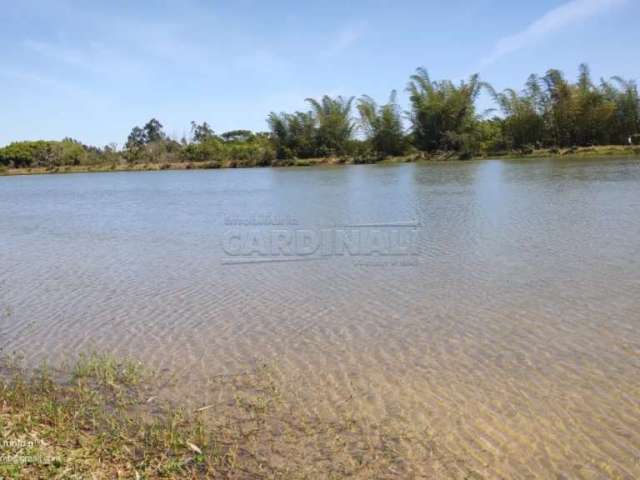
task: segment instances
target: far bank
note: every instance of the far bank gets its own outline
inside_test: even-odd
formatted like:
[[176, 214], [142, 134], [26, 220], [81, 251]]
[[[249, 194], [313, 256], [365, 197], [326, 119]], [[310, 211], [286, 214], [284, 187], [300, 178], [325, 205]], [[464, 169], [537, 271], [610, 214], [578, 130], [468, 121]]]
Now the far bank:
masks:
[[[305, 159], [275, 160], [271, 163], [266, 165], [230, 160], [219, 162], [154, 162], [136, 163], [120, 162], [108, 164], [78, 165], [70, 165], [51, 167], [9, 168], [0, 167], [0, 176], [8, 176], [108, 172], [183, 170], [201, 170], [227, 168], [284, 167], [302, 167], [328, 165], [385, 164], [424, 162], [466, 161], [459, 159], [455, 152], [439, 152], [435, 154], [429, 154], [425, 152], [420, 152], [404, 156], [392, 157], [381, 159], [357, 159], [346, 157], [332, 157]], [[587, 159], [602, 157], [640, 156], [640, 146], [628, 146], [610, 145], [606, 146], [583, 147], [563, 149], [553, 148], [531, 150], [522, 152], [515, 151], [498, 153], [471, 158], [477, 160], [494, 158], [513, 159], [536, 159], [540, 158]]]

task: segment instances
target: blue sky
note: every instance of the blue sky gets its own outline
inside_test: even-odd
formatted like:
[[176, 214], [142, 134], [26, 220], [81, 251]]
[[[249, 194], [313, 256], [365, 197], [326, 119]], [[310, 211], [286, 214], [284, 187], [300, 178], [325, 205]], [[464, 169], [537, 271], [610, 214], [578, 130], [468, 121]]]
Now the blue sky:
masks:
[[[555, 66], [574, 78], [579, 62], [588, 62], [595, 78], [617, 75], [640, 79], [640, 3], [636, 0], [538, 0], [532, 3], [509, 0], [452, 0], [446, 1], [356, 0], [292, 1], [236, 0], [232, 2], [198, 0], [133, 2], [125, 0], [103, 2], [63, 0], [49, 1], [23, 0], [19, 2], [3, 2], [0, 11], [0, 145], [23, 139], [59, 139], [68, 135], [89, 144], [123, 143], [131, 128], [153, 117], [160, 119], [168, 133], [177, 137], [188, 134], [190, 120], [209, 122], [217, 132], [240, 128], [266, 130], [265, 117], [271, 111], [305, 109], [304, 97], [325, 95], [369, 95], [384, 102], [392, 89], [398, 89], [402, 103], [408, 76], [419, 66], [425, 66], [434, 78], [462, 79], [477, 71], [497, 88], [521, 87], [527, 76]], [[479, 108], [490, 107], [488, 99], [481, 99]]]

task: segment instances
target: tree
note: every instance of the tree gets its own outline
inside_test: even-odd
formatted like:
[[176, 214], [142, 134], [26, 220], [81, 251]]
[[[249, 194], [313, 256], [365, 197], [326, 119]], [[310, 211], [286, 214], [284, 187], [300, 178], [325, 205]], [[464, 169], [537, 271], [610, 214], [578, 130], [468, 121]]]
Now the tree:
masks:
[[380, 106], [370, 97], [366, 95], [362, 96], [358, 101], [357, 107], [360, 117], [360, 125], [369, 141], [374, 152], [381, 157], [403, 155], [407, 149], [407, 144], [403, 129], [400, 110], [397, 104], [397, 94], [395, 90], [391, 93], [388, 104]]
[[196, 143], [201, 143], [206, 141], [215, 137], [215, 134], [213, 130], [207, 122], [203, 122], [203, 123], [199, 125], [193, 120], [191, 123], [192, 140]]
[[317, 123], [317, 128], [315, 132], [315, 141], [317, 148], [317, 153], [321, 156], [342, 155], [347, 153], [348, 146], [348, 142], [352, 137], [354, 128], [354, 124], [351, 118], [351, 108], [355, 97], [345, 98], [341, 96], [333, 98], [325, 94], [320, 101], [307, 97], [306, 102], [310, 104], [315, 122]]
[[125, 147], [129, 150], [135, 149], [143, 147], [146, 143], [146, 135], [143, 129], [137, 126], [135, 126], [130, 133], [128, 137], [126, 142]]
[[574, 120], [572, 100], [572, 93], [570, 85], [565, 79], [563, 73], [555, 69], [550, 69], [542, 79], [545, 89], [545, 98], [546, 110], [545, 114], [546, 130], [549, 135], [549, 140], [552, 145], [563, 147], [572, 146], [574, 142], [576, 126]]
[[163, 126], [157, 119], [153, 118], [143, 126], [145, 137], [145, 143], [149, 143], [158, 142], [164, 139], [165, 135], [163, 131]]
[[224, 141], [231, 142], [245, 142], [253, 139], [254, 135], [250, 130], [234, 130], [225, 132], [221, 136]]
[[616, 106], [612, 121], [612, 141], [621, 144], [627, 144], [632, 137], [640, 132], [640, 98], [636, 82], [632, 80], [625, 80], [620, 77], [616, 76], [611, 79], [616, 84], [612, 87], [610, 83], [602, 82], [602, 88], [606, 95]]
[[531, 148], [541, 143], [544, 132], [544, 122], [541, 110], [540, 91], [537, 76], [530, 76], [525, 91], [520, 95], [512, 89], [506, 89], [499, 94], [490, 86], [486, 86], [494, 100], [498, 105], [505, 117], [501, 125], [506, 148], [512, 150], [522, 150]]
[[83, 145], [78, 141], [66, 138], [61, 141], [31, 141], [15, 142], [5, 147], [0, 149], [0, 165], [11, 165], [16, 168], [33, 167], [53, 167], [65, 165], [78, 165], [87, 159], [88, 153], [91, 149]]
[[276, 148], [276, 154], [278, 159], [303, 158], [310, 158], [317, 155], [316, 136], [317, 122], [312, 112], [296, 112], [292, 114], [271, 112], [267, 119], [270, 130], [271, 139]]
[[479, 79], [478, 75], [472, 75], [467, 82], [463, 81], [456, 85], [449, 80], [439, 81], [432, 81], [426, 69], [418, 68], [415, 74], [411, 76], [407, 89], [410, 95], [411, 110], [409, 116], [412, 126], [413, 140], [417, 148], [429, 152], [440, 150], [455, 150], [466, 156], [474, 149], [476, 141], [475, 134], [478, 120], [475, 110], [475, 102], [484, 84]]

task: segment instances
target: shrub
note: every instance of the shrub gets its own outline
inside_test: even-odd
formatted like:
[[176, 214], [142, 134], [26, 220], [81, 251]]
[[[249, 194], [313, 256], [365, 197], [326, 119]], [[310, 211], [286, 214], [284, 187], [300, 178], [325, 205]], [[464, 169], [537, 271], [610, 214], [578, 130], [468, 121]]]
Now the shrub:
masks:
[[182, 158], [187, 161], [194, 162], [203, 162], [220, 161], [222, 158], [223, 144], [217, 138], [209, 138], [204, 141], [199, 143], [193, 143], [184, 148], [182, 154]]

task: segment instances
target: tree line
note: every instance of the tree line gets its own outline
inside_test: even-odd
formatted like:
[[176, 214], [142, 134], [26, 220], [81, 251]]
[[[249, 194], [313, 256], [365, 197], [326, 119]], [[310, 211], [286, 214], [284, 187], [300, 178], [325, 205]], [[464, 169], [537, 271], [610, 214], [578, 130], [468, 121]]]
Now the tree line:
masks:
[[[379, 104], [369, 96], [307, 98], [308, 110], [285, 113], [271, 112], [266, 119], [269, 131], [255, 133], [248, 130], [237, 130], [216, 134], [209, 124], [192, 122], [190, 137], [177, 140], [166, 135], [160, 122], [154, 119], [133, 128], [121, 150], [112, 145], [101, 148], [84, 145], [76, 140], [15, 142], [0, 149], [0, 165], [18, 168], [24, 167], [129, 163], [161, 163], [188, 162], [209, 167], [287, 165], [298, 159], [334, 157], [343, 161], [372, 162], [386, 158], [417, 154], [425, 156], [444, 155], [464, 159], [479, 155], [496, 155], [513, 152], [529, 153], [535, 150], [608, 145], [640, 145], [640, 99], [636, 82], [618, 77], [594, 81], [587, 65], [582, 64], [576, 82], [571, 82], [559, 70], [551, 69], [542, 76], [531, 75], [521, 90], [508, 89], [498, 92], [476, 74], [463, 81], [432, 80], [425, 68], [418, 68], [407, 83], [409, 111], [403, 111], [398, 103], [396, 91], [392, 91], [386, 103]], [[496, 108], [479, 113], [476, 104], [482, 91], [491, 96]]]

